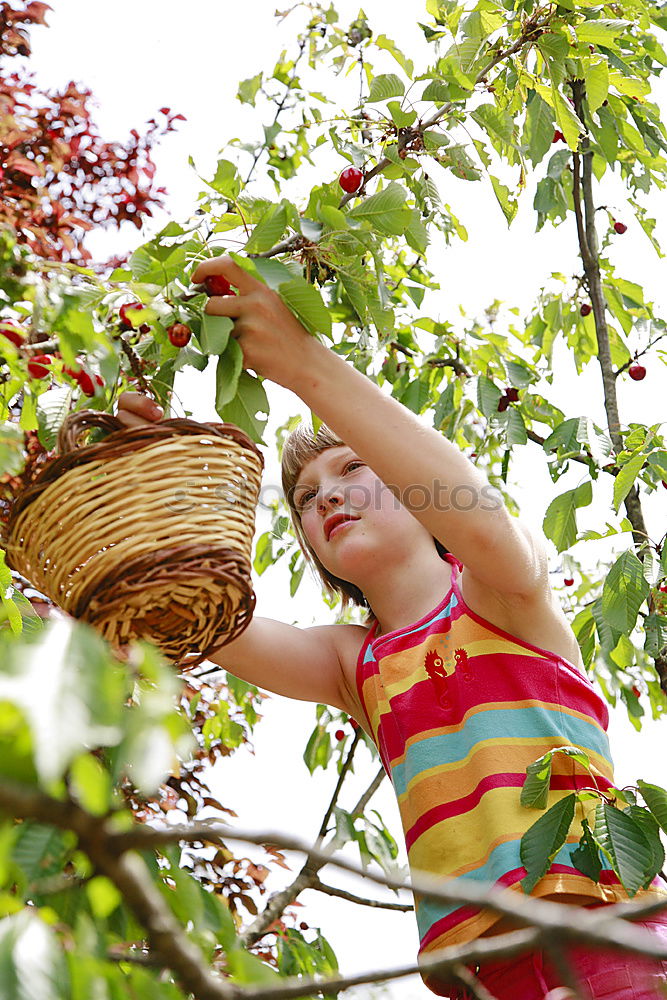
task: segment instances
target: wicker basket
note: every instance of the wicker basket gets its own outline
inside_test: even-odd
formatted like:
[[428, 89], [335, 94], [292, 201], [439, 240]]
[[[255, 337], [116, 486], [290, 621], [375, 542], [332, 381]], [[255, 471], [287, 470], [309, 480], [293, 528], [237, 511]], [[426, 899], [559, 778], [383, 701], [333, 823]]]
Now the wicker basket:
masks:
[[[148, 639], [180, 667], [197, 665], [218, 647], [238, 637], [250, 623], [256, 602], [250, 574], [254, 521], [264, 465], [262, 453], [243, 431], [229, 423], [200, 423], [190, 419], [169, 419], [128, 429], [113, 415], [84, 409], [69, 416], [59, 431], [56, 457], [47, 464], [34, 481], [15, 501], [4, 533], [8, 564], [67, 613], [96, 627], [118, 652], [134, 638]], [[96, 444], [80, 445], [81, 435], [96, 426], [110, 433]]]

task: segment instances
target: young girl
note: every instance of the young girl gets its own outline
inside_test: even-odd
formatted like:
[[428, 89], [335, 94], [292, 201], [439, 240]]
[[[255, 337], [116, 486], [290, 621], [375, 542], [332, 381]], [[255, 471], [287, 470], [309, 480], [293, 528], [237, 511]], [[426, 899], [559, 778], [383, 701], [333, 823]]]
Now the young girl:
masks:
[[[207, 313], [231, 317], [245, 367], [295, 392], [324, 423], [316, 436], [302, 424], [285, 441], [282, 459], [283, 487], [299, 542], [328, 592], [369, 611], [364, 625], [328, 625], [302, 629], [255, 615], [242, 635], [209, 658], [234, 674], [278, 694], [338, 707], [356, 719], [374, 741], [397, 794], [411, 870], [511, 887], [522, 894], [519, 839], [541, 814], [519, 804], [526, 766], [553, 746], [578, 745], [590, 758], [598, 789], [613, 785], [605, 703], [588, 681], [577, 641], [550, 586], [545, 539], [507, 511], [501, 496], [458, 448], [306, 331], [275, 293], [223, 256], [200, 264], [191, 278], [199, 284], [212, 274], [224, 274], [240, 294], [208, 299]], [[667, 962], [583, 947], [568, 947], [564, 953], [591, 1000], [659, 997], [667, 976]], [[485, 909], [425, 900], [414, 894], [421, 956], [519, 926]], [[498, 1000], [555, 1000], [564, 996], [561, 980], [547, 953], [537, 951], [470, 969]], [[548, 872], [532, 890], [532, 896], [590, 907], [607, 905], [629, 899], [612, 871], [603, 872], [600, 885], [578, 872], [569, 856], [582, 830], [577, 822]], [[569, 757], [555, 755], [548, 806], [590, 782], [592, 777]], [[128, 427], [155, 418], [147, 398], [129, 391], [120, 397], [118, 415]], [[441, 977], [423, 972], [424, 984], [437, 995], [461, 999], [469, 995]], [[667, 948], [667, 915], [643, 922]], [[634, 899], [667, 899], [666, 884], [658, 879]]]

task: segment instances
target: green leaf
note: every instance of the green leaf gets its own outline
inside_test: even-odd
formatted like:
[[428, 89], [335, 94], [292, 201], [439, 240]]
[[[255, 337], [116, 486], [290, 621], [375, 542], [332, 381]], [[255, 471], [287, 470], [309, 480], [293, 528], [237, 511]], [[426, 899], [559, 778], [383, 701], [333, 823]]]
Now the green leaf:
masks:
[[105, 815], [112, 804], [113, 798], [113, 790], [109, 773], [93, 755], [87, 753], [80, 756], [73, 761], [70, 770], [70, 781], [72, 789], [81, 806], [90, 813], [98, 816]]
[[237, 395], [239, 380], [243, 367], [243, 351], [236, 338], [231, 338], [225, 351], [219, 356], [216, 368], [216, 400], [215, 405], [217, 413]]
[[388, 51], [394, 58], [401, 67], [407, 76], [412, 80], [414, 65], [412, 60], [408, 59], [401, 50], [397, 48], [395, 42], [389, 39], [386, 35], [382, 34], [375, 37], [374, 44], [376, 48]]
[[621, 470], [615, 478], [613, 493], [614, 512], [618, 513], [621, 502], [625, 499], [634, 484], [646, 461], [646, 454], [641, 452], [635, 455], [622, 465]]
[[587, 65], [584, 65], [584, 73], [586, 88], [586, 97], [590, 113], [597, 111], [602, 105], [608, 94], [610, 78], [608, 63], [604, 58], [598, 62]]
[[587, 20], [573, 28], [579, 41], [589, 44], [600, 45], [613, 49], [618, 49], [618, 39], [625, 36], [628, 28], [632, 27], [632, 21], [600, 18]]
[[391, 182], [386, 188], [365, 199], [348, 213], [348, 218], [367, 221], [379, 232], [389, 236], [393, 235], [398, 236], [403, 234], [406, 218], [405, 208], [406, 194], [403, 188], [395, 182]]
[[[262, 438], [262, 433], [268, 420], [269, 406], [265, 390], [260, 379], [243, 370], [240, 374], [237, 393], [233, 400], [220, 408], [216, 407], [216, 411], [223, 421], [235, 424], [243, 430], [255, 442], [266, 447], [266, 443]], [[264, 419], [258, 414], [265, 414]]]
[[649, 584], [645, 578], [642, 564], [633, 551], [626, 551], [620, 555], [611, 567], [604, 582], [601, 598], [601, 610], [606, 621], [619, 631], [628, 634], [636, 623], [639, 608], [650, 592]]
[[551, 149], [554, 130], [553, 123], [553, 114], [551, 108], [536, 92], [532, 91], [533, 96], [527, 105], [526, 118], [521, 142], [528, 148], [528, 156], [535, 167]]
[[102, 921], [107, 919], [123, 902], [123, 896], [110, 879], [105, 876], [98, 875], [89, 880], [85, 887], [86, 893], [90, 902], [92, 912], [96, 919]]
[[254, 106], [257, 93], [262, 85], [263, 74], [261, 72], [255, 76], [240, 82], [237, 94], [237, 98], [240, 103], [246, 103]]
[[201, 330], [199, 338], [203, 352], [207, 355], [221, 355], [226, 350], [233, 324], [233, 320], [227, 317], [204, 313], [202, 320]]
[[523, 418], [519, 410], [512, 406], [507, 409], [506, 438], [508, 445], [524, 446], [528, 441], [527, 432]]
[[0, 920], [0, 978], [3, 1000], [65, 1000], [69, 994], [63, 964], [63, 960], [54, 931], [37, 915], [27, 909]]
[[634, 896], [644, 884], [651, 866], [653, 857], [651, 848], [643, 829], [632, 817], [606, 802], [600, 802], [596, 811], [594, 836], [609, 859], [611, 866], [630, 896]]
[[205, 182], [217, 192], [230, 200], [234, 201], [240, 192], [241, 184], [235, 164], [223, 158], [218, 161], [216, 173], [213, 179]]
[[35, 763], [43, 782], [49, 783], [62, 776], [66, 767], [85, 747], [115, 744], [121, 737], [121, 722], [125, 697], [125, 676], [119, 665], [111, 663], [105, 642], [93, 628], [67, 618], [52, 621], [29, 642], [12, 644], [10, 654], [0, 666], [0, 701], [10, 702], [21, 709], [29, 723], [35, 744]]
[[667, 617], [652, 612], [644, 618], [644, 628], [646, 635], [644, 649], [647, 655], [654, 658], [658, 656], [661, 651], [667, 644]]
[[577, 795], [571, 793], [558, 801], [525, 832], [520, 841], [520, 859], [527, 873], [520, 883], [526, 894], [530, 893], [535, 886], [550, 868], [552, 860], [565, 842], [573, 819]]
[[287, 222], [287, 212], [285, 204], [273, 205], [262, 217], [254, 229], [244, 248], [247, 254], [263, 252], [273, 248], [280, 240], [285, 230]]
[[573, 759], [585, 769], [590, 772], [590, 761], [586, 753], [577, 747], [569, 746], [563, 746], [550, 750], [528, 766], [525, 771], [527, 776], [522, 789], [520, 800], [522, 807], [545, 809], [547, 802], [551, 776], [553, 755], [561, 753]]
[[373, 78], [368, 96], [367, 101], [371, 103], [381, 102], [394, 97], [403, 96], [405, 92], [405, 87], [401, 79], [394, 74], [382, 74]]
[[486, 418], [490, 420], [493, 415], [498, 413], [498, 403], [502, 395], [500, 391], [488, 377], [484, 375], [479, 375], [477, 383], [477, 403], [478, 407]]
[[489, 178], [491, 182], [494, 193], [509, 226], [515, 218], [518, 208], [518, 204], [517, 200], [512, 198], [510, 190], [493, 175], [489, 173]]
[[592, 501], [592, 482], [588, 480], [577, 487], [558, 496], [549, 504], [543, 522], [543, 532], [554, 543], [559, 553], [569, 548], [576, 541], [577, 535], [576, 510], [580, 507], [588, 506]]
[[570, 851], [570, 856], [573, 866], [583, 874], [589, 877], [592, 881], [597, 882], [602, 870], [598, 846], [592, 835], [588, 822], [585, 817], [582, 821], [582, 834], [578, 846]]
[[304, 279], [300, 277], [281, 284], [278, 289], [278, 293], [283, 301], [307, 330], [312, 334], [321, 333], [332, 340], [332, 327], [331, 316], [318, 289]]
[[490, 137], [500, 140], [501, 144], [511, 143], [513, 135], [513, 120], [510, 113], [501, 109], [494, 103], [480, 104], [470, 115]]
[[73, 392], [69, 385], [48, 390], [40, 395], [36, 405], [37, 418], [39, 426], [38, 435], [41, 444], [48, 450], [54, 448], [56, 444], [59, 430], [69, 413]]
[[659, 786], [647, 782], [642, 779], [638, 779], [637, 785], [649, 809], [664, 832], [667, 833], [667, 791]]
[[16, 833], [11, 856], [14, 863], [19, 866], [29, 883], [60, 873], [64, 864], [76, 841], [75, 834], [58, 830], [51, 826], [28, 819], [22, 822]]

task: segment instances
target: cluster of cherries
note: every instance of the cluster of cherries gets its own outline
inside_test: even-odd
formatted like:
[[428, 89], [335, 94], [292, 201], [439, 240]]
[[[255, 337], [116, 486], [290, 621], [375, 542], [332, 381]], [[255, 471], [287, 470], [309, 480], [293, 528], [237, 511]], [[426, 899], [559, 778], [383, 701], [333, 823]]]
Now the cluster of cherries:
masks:
[[[89, 372], [84, 368], [73, 368], [63, 365], [63, 373], [75, 380], [84, 394], [91, 397], [95, 395], [96, 385], [103, 388], [105, 383], [101, 375]], [[147, 308], [141, 301], [134, 301], [123, 305], [119, 309], [119, 319], [121, 327], [126, 330], [137, 329], [142, 333], [147, 333], [151, 330], [149, 324], [136, 322], [136, 315]], [[37, 379], [51, 378], [53, 362], [62, 357], [58, 351], [51, 354], [44, 353], [34, 355], [28, 362], [28, 372], [31, 378]], [[24, 344], [26, 334], [24, 328], [12, 320], [0, 320], [0, 335], [19, 348]], [[192, 329], [185, 323], [176, 322], [167, 327], [167, 334], [171, 344], [178, 348], [184, 348], [189, 342], [192, 335]], [[236, 295], [228, 280], [222, 274], [208, 277], [204, 283], [208, 296]]]

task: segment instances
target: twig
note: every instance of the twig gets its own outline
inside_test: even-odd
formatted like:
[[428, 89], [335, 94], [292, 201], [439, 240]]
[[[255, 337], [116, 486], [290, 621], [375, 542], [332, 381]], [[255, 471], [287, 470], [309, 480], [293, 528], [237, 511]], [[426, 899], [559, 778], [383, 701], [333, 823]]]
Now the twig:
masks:
[[341, 889], [325, 884], [316, 875], [310, 884], [307, 888], [317, 890], [329, 895], [345, 899], [351, 902], [371, 907], [380, 908], [405, 912], [409, 912], [414, 910], [413, 904], [407, 903], [406, 904], [389, 902], [365, 898]]

